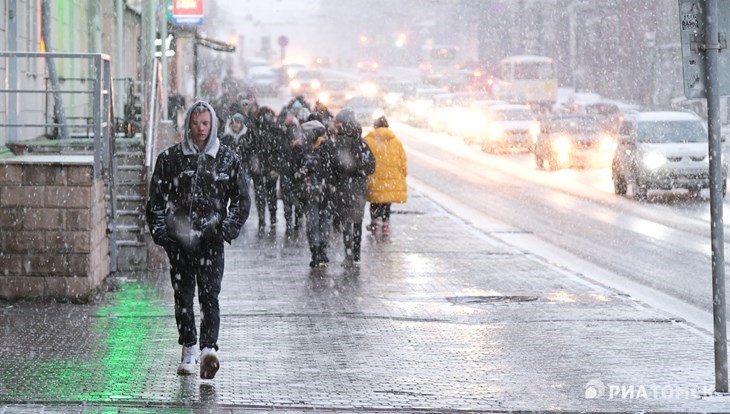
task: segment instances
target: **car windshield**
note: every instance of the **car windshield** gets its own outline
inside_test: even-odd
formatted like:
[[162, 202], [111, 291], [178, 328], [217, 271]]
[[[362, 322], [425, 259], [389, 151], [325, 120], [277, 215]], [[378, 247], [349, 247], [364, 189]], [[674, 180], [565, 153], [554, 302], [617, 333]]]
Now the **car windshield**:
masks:
[[640, 122], [638, 126], [638, 141], [648, 143], [674, 143], [697, 142], [707, 142], [708, 136], [706, 131], [700, 121], [667, 121]]
[[317, 79], [320, 77], [320, 73], [316, 71], [311, 71], [301, 70], [296, 73], [295, 77], [298, 79], [307, 79], [305, 80], [313, 79]]
[[568, 119], [562, 119], [554, 120], [551, 126], [551, 132], [566, 133], [574, 133], [597, 132], [601, 130], [601, 126], [596, 119], [578, 118], [572, 118]]
[[493, 119], [496, 121], [518, 121], [533, 120], [533, 117], [531, 113], [528, 109], [506, 109], [502, 110], [494, 111]]
[[376, 100], [364, 97], [356, 97], [351, 99], [347, 102], [347, 106], [351, 108], [358, 107], [373, 107], [377, 106]]

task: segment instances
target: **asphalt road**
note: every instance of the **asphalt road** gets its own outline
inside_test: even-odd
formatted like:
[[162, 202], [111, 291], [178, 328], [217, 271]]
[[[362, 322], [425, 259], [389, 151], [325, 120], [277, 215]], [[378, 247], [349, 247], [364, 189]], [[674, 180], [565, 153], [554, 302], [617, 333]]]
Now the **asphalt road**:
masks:
[[[430, 191], [440, 193], [444, 204], [467, 206], [476, 215], [474, 220], [488, 220], [500, 224], [487, 227], [487, 231], [512, 235], [526, 235], [540, 242], [570, 254], [566, 255], [544, 253], [559, 265], [570, 268], [575, 257], [607, 272], [656, 292], [665, 294], [704, 312], [712, 311], [712, 285], [709, 197], [706, 189], [701, 199], [692, 198], [685, 192], [653, 192], [647, 201], [641, 202], [613, 194], [609, 168], [552, 172], [537, 169], [530, 154], [486, 154], [464, 144], [460, 138], [403, 125], [394, 128], [405, 145], [409, 158], [410, 178], [428, 184]], [[596, 276], [597, 282], [611, 283]], [[725, 225], [726, 243], [728, 230]]]

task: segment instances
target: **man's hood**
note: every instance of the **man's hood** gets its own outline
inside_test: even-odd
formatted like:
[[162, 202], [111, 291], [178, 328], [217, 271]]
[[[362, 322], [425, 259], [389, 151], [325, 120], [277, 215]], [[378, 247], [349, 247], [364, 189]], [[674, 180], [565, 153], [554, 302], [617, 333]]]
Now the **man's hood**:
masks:
[[[215, 158], [220, 147], [220, 142], [217, 135], [218, 125], [218, 120], [214, 108], [207, 102], [200, 100], [189, 106], [185, 116], [184, 127], [185, 125], [184, 138], [182, 144], [182, 150], [185, 155], [193, 155], [201, 152]], [[203, 151], [199, 151], [197, 146], [193, 142], [189, 125], [192, 112], [194, 108], [202, 105], [211, 113], [211, 129], [210, 134]]]

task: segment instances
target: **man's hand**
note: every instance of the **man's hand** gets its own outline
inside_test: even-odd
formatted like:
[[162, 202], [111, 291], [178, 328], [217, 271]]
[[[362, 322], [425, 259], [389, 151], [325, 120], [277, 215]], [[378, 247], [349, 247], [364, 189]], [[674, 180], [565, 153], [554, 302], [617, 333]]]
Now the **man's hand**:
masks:
[[202, 219], [200, 226], [200, 231], [203, 238], [212, 238], [218, 233], [220, 225], [220, 216], [218, 213], [214, 213], [214, 214], [207, 218]]

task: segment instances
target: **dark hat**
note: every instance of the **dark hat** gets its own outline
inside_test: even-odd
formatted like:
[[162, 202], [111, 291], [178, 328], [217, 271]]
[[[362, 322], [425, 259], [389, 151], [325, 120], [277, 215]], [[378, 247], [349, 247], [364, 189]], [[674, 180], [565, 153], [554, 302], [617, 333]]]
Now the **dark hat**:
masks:
[[346, 108], [344, 109], [343, 109], [336, 115], [335, 119], [337, 122], [344, 123], [353, 123], [357, 122], [354, 111], [352, 109]]
[[231, 117], [232, 119], [232, 121], [243, 124], [245, 119], [245, 117], [240, 113], [236, 113]]
[[375, 128], [379, 128], [384, 127], [386, 128], [389, 127], [388, 121], [387, 120], [385, 116], [381, 116], [375, 120], [373, 124], [374, 129]]

